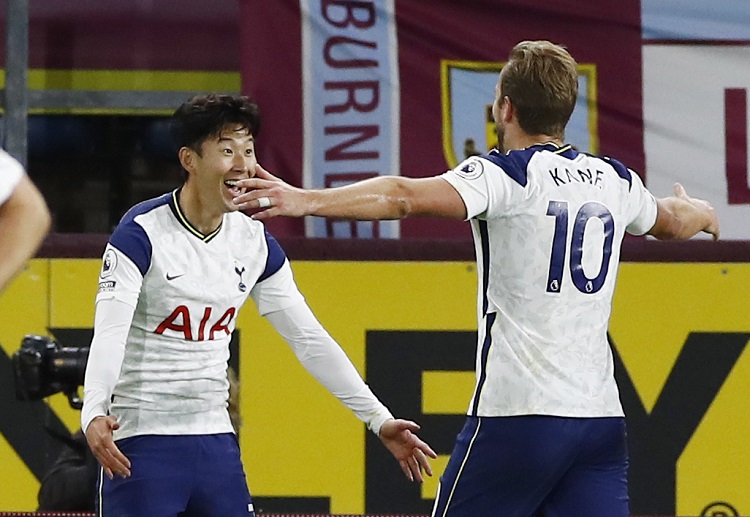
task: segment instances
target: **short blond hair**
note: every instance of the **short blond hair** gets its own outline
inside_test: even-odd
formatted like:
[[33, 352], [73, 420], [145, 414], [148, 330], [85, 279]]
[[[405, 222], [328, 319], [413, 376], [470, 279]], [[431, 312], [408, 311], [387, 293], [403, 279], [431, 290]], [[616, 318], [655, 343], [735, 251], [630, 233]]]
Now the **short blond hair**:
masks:
[[527, 134], [544, 134], [560, 138], [564, 138], [564, 130], [575, 106], [578, 92], [578, 74], [576, 61], [563, 46], [543, 41], [523, 41], [517, 44], [510, 53], [508, 62], [503, 68], [500, 81], [501, 95], [509, 97], [516, 111], [519, 124]]

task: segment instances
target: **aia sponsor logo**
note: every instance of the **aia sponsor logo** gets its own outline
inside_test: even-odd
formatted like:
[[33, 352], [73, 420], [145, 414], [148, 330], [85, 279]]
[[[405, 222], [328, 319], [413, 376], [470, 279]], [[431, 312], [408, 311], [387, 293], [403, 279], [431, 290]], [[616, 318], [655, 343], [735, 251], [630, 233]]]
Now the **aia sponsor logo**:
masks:
[[171, 314], [160, 323], [153, 332], [161, 335], [181, 335], [182, 339], [190, 341], [199, 341], [219, 339], [231, 335], [232, 330], [230, 327], [236, 315], [236, 308], [231, 307], [217, 317], [212, 307], [205, 307], [199, 319], [194, 320], [188, 307], [182, 304], [173, 310]]

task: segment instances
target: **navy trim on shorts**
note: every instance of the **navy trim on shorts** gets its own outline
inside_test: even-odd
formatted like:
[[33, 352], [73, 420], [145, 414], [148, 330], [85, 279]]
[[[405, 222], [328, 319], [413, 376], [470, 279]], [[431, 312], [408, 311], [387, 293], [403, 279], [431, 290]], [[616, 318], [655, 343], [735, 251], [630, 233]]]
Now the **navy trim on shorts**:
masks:
[[451, 503], [453, 495], [459, 482], [466, 463], [471, 453], [475, 441], [479, 433], [481, 425], [481, 418], [477, 417], [466, 422], [465, 427], [461, 432], [462, 433], [468, 429], [465, 428], [474, 423], [477, 425], [472, 432], [471, 430], [472, 437], [469, 443], [465, 454], [461, 461], [461, 465], [459, 468], [446, 499], [445, 506], [439, 509], [439, 505], [442, 501], [440, 494], [443, 488], [442, 485], [442, 479], [438, 486], [438, 489], [432, 514], [433, 517], [444, 517]]

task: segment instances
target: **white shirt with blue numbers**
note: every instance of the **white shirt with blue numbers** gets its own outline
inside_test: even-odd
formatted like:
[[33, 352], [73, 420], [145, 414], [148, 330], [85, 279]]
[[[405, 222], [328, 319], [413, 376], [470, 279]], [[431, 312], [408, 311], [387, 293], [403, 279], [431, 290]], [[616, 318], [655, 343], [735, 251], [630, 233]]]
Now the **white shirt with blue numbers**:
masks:
[[264, 225], [239, 212], [225, 214], [221, 226], [207, 236], [193, 228], [180, 209], [177, 191], [132, 207], [114, 231], [105, 250], [99, 280], [95, 327], [84, 387], [83, 430], [94, 417], [112, 413], [120, 424], [114, 439], [146, 434], [209, 434], [233, 432], [227, 409], [229, 344], [238, 313], [249, 295], [259, 310], [286, 340], [308, 370], [376, 432], [390, 414], [371, 392], [339, 346], [315, 319], [295, 284], [289, 263], [281, 247], [265, 230]]
[[593, 156], [549, 143], [503, 154], [495, 151], [483, 156], [470, 158], [441, 176], [457, 189], [466, 206], [475, 242], [478, 271], [478, 339], [476, 359], [476, 386], [467, 414], [477, 416], [551, 415], [569, 417], [602, 417], [623, 415], [613, 371], [613, 357], [606, 337], [622, 242], [625, 232], [641, 235], [653, 227], [657, 213], [656, 201], [644, 186], [638, 175], [613, 159]]

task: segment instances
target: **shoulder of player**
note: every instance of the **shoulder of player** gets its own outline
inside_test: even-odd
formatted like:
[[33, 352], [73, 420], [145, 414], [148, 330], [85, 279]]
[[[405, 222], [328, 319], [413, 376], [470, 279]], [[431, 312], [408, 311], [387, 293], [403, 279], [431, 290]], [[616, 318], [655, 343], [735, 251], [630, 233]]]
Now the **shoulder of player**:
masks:
[[587, 153], [578, 153], [591, 161], [603, 163], [610, 167], [613, 172], [622, 180], [627, 183], [628, 189], [632, 189], [633, 180], [633, 176], [638, 174], [618, 160], [609, 156], [603, 155], [598, 155]]
[[110, 236], [109, 244], [132, 261], [144, 275], [149, 268], [151, 262], [152, 248], [152, 238], [149, 234], [148, 228], [153, 225], [143, 224], [148, 220], [148, 216], [155, 213], [159, 210], [170, 210], [170, 204], [175, 193], [171, 192], [158, 197], [144, 201], [133, 206], [122, 218]]
[[131, 225], [136, 223], [136, 218], [150, 213], [163, 207], [166, 209], [168, 208], [173, 199], [174, 193], [170, 192], [162, 195], [158, 197], [143, 201], [130, 208], [121, 219], [115, 231], [121, 227]]
[[[518, 153], [521, 157], [525, 152], [529, 162], [534, 157], [534, 164], [529, 169], [543, 169], [554, 166], [556, 171], [560, 163], [558, 157], [563, 158], [565, 162], [570, 164], [570, 170], [577, 171], [583, 169], [587, 170], [593, 168], [600, 172], [596, 174], [606, 174], [607, 169], [611, 171], [628, 184], [628, 190], [632, 187], [633, 176], [634, 172], [629, 168], [619, 161], [609, 156], [599, 155], [579, 151], [569, 145], [553, 149], [546, 149], [532, 148], [508, 153], [512, 155]], [[534, 153], [541, 150], [546, 152]], [[568, 169], [564, 165], [563, 170]]]
[[146, 200], [135, 205], [127, 211], [113, 231], [109, 240], [113, 244], [118, 243], [118, 246], [122, 251], [123, 247], [129, 248], [133, 240], [144, 243], [149, 241], [148, 233], [153, 233], [153, 228], [156, 224], [148, 224], [151, 215], [155, 215], [159, 210], [170, 210], [172, 192], [152, 199]]
[[[524, 188], [528, 182], [527, 166], [534, 152], [518, 151], [514, 151], [504, 154], [494, 149], [487, 154], [475, 157], [476, 160], [481, 160], [488, 163], [487, 169], [489, 174], [496, 173], [503, 174], [514, 182]], [[468, 166], [463, 166], [462, 170], [466, 168]]]
[[613, 158], [606, 156], [598, 156], [598, 158], [611, 166], [615, 171], [620, 178], [628, 182], [629, 188], [632, 187], [632, 171], [621, 162]]

